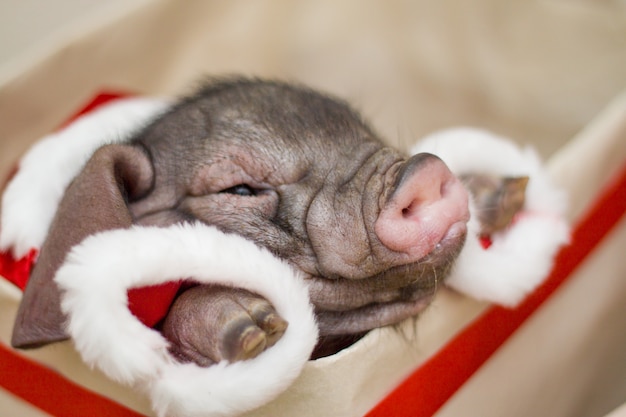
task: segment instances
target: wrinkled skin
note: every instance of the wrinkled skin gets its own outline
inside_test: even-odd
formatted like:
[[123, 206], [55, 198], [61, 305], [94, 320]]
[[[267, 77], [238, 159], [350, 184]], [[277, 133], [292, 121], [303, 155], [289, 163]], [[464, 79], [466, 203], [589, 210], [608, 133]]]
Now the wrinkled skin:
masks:
[[[101, 148], [67, 190], [30, 281], [16, 321], [12, 344], [19, 347], [31, 347], [66, 338], [56, 288], [51, 278], [68, 250], [90, 233], [135, 224], [164, 226], [196, 220], [248, 238], [298, 268], [310, 282], [310, 290], [322, 338], [317, 355], [333, 352], [373, 328], [394, 324], [418, 314], [430, 301], [463, 245], [468, 217], [468, 194], [457, 178], [434, 155], [422, 154], [411, 157], [385, 145], [346, 104], [303, 88], [278, 83], [249, 80], [228, 80], [211, 83], [139, 133], [129, 145], [111, 145]], [[180, 360], [209, 365], [223, 359], [238, 360], [253, 357], [277, 341], [288, 325], [263, 298], [249, 292], [199, 284], [186, 289], [173, 304], [160, 330], [172, 343], [172, 351]]]

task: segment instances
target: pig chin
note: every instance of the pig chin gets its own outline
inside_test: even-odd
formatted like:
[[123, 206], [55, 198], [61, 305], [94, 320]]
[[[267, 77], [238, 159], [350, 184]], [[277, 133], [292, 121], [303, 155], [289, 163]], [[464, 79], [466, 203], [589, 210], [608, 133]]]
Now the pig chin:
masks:
[[422, 310], [428, 306], [450, 271], [465, 241], [466, 230], [462, 229], [451, 235], [444, 238], [428, 255], [416, 262], [394, 266], [378, 274], [360, 279], [329, 279], [321, 277], [311, 277], [310, 289], [320, 331], [320, 342], [314, 354], [314, 358], [334, 353], [352, 344], [369, 331], [375, 328], [396, 324], [406, 319], [417, 316]]

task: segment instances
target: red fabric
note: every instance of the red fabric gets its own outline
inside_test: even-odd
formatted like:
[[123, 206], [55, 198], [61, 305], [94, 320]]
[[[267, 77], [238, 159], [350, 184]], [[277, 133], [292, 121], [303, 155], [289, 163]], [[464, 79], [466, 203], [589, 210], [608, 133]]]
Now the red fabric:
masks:
[[168, 282], [164, 284], [132, 289], [128, 291], [128, 306], [130, 311], [145, 325], [149, 327], [153, 327], [161, 321], [166, 315], [178, 291], [181, 286], [181, 282]]
[[62, 128], [67, 126], [81, 116], [91, 112], [101, 106], [105, 104], [112, 103], [113, 101], [133, 96], [132, 94], [121, 92], [105, 92], [100, 93], [68, 119], [65, 123], [62, 124]]
[[[130, 290], [128, 294], [130, 311], [146, 326], [153, 327], [164, 318], [181, 284], [177, 282], [172, 282], [161, 285], [139, 288]], [[37, 249], [32, 249], [23, 259], [15, 260], [9, 252], [0, 252], [0, 275], [6, 278], [21, 289], [25, 288], [37, 254]], [[67, 121], [62, 126], [66, 126], [82, 115], [86, 114], [103, 105], [131, 95], [124, 93], [104, 92], [98, 95]]]
[[31, 249], [25, 256], [18, 260], [15, 260], [9, 251], [5, 252], [0, 252], [0, 276], [4, 277], [23, 291], [26, 286], [30, 272], [34, 264], [38, 251], [35, 249]]
[[53, 416], [66, 417], [102, 416], [113, 417], [142, 417], [143, 415], [109, 399], [86, 389], [63, 377], [55, 371], [21, 355], [0, 343], [0, 387], [18, 397]]
[[523, 323], [535, 311], [545, 302], [585, 259], [618, 222], [626, 211], [626, 163], [617, 176], [607, 184], [592, 205], [579, 221], [573, 233], [572, 244], [562, 249], [556, 259], [554, 268], [544, 284], [531, 295], [518, 307], [512, 310], [493, 306], [471, 325], [466, 328], [415, 371], [382, 401], [368, 413], [366, 417], [428, 417], [433, 415]]

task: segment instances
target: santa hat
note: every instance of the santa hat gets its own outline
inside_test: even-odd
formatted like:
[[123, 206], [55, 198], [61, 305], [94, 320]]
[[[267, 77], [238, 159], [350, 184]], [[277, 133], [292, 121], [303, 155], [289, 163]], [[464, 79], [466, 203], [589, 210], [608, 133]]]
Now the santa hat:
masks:
[[[137, 227], [105, 232], [89, 237], [71, 250], [55, 278], [63, 293], [62, 308], [69, 318], [68, 331], [83, 359], [114, 379], [146, 390], [158, 415], [215, 416], [236, 415], [269, 401], [291, 384], [309, 357], [318, 336], [304, 281], [289, 267], [264, 250], [238, 236], [226, 235], [209, 226], [195, 224], [165, 228]], [[456, 129], [435, 134], [416, 145], [411, 152], [431, 152], [443, 159], [455, 173], [486, 172], [501, 175], [526, 175], [530, 177], [524, 209], [511, 227], [490, 237], [492, 244], [487, 250], [480, 244], [476, 221], [470, 221], [468, 239], [448, 284], [470, 296], [506, 305], [514, 305], [537, 286], [549, 272], [556, 249], [568, 240], [568, 228], [563, 218], [565, 199], [550, 183], [535, 153], [486, 132], [468, 129]], [[231, 364], [223, 363], [207, 368], [177, 362], [168, 352], [166, 340], [129, 310], [127, 293], [129, 289], [175, 281], [188, 276], [202, 283], [212, 282], [244, 288], [264, 295], [291, 325], [278, 343], [255, 359]], [[43, 139], [25, 155], [3, 196], [0, 224], [0, 249], [12, 260], [33, 259], [44, 240], [49, 226], [65, 189], [94, 151], [103, 144], [128, 140], [136, 130], [166, 109], [168, 104], [162, 101], [146, 99], [123, 99], [85, 115], [61, 131]]]

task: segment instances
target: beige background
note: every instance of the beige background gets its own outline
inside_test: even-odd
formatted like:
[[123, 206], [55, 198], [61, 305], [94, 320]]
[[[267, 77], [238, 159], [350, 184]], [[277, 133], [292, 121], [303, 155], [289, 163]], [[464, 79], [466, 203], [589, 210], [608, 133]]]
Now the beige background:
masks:
[[[9, 49], [0, 70], [0, 169], [5, 172], [30, 143], [59, 125], [66, 116], [102, 88], [119, 88], [151, 94], [176, 94], [204, 73], [240, 72], [299, 80], [352, 101], [385, 137], [401, 146], [434, 129], [459, 124], [475, 124], [535, 145], [549, 161], [555, 179], [573, 193], [572, 219], [588, 204], [596, 189], [626, 157], [626, 96], [578, 139], [573, 140], [626, 86], [626, 3], [622, 1], [560, 0], [459, 0], [311, 1], [273, 0], [244, 1], [172, 0], [123, 2], [124, 9], [147, 5], [136, 12], [121, 13], [121, 2], [108, 2], [91, 10], [84, 1], [76, 18], [43, 10], [52, 2], [20, 2], [14, 14], [0, 10], [0, 17], [31, 34], [21, 40], [33, 47]], [[593, 417], [603, 415], [626, 400], [626, 266], [623, 260], [626, 226], [623, 222], [590, 262], [545, 306], [451, 399], [438, 416], [508, 416]], [[308, 365], [299, 381], [281, 398], [249, 415], [260, 416], [293, 415], [360, 416], [412, 368], [423, 361], [486, 306], [445, 291], [419, 323], [418, 337], [409, 344], [395, 333], [375, 332], [346, 352]], [[35, 359], [54, 366], [69, 377], [141, 411], [147, 409], [144, 399], [81, 365], [69, 343], [28, 353]], [[0, 285], [0, 339], [6, 344], [19, 294]], [[29, 20], [29, 9], [58, 20], [55, 26]], [[20, 403], [0, 393], [0, 411]]]
[[22, 60], [27, 56], [36, 54], [43, 49], [50, 43], [52, 38], [57, 38], [73, 26], [80, 24], [81, 20], [102, 12], [107, 12], [112, 9], [141, 3], [145, 0], [109, 0], [104, 2], [99, 0], [55, 0], [51, 1], [31, 0], [0, 0], [0, 68], [7, 65], [12, 65], [14, 60]]

